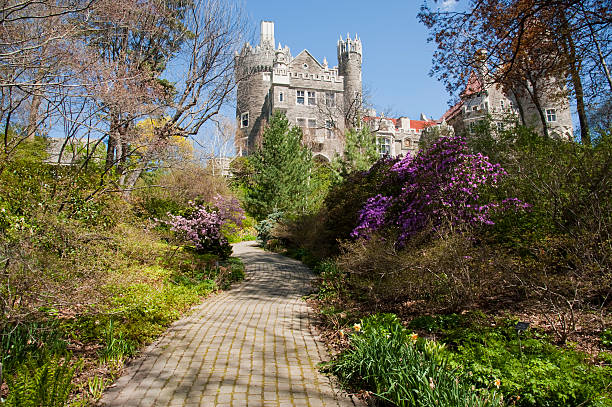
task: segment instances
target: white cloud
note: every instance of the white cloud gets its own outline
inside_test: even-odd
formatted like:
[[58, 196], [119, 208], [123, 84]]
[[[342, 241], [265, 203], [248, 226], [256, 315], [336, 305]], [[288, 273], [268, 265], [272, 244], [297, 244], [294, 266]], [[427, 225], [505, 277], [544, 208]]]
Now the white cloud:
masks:
[[441, 5], [440, 8], [445, 11], [452, 11], [456, 6], [458, 2], [458, 0], [443, 0]]

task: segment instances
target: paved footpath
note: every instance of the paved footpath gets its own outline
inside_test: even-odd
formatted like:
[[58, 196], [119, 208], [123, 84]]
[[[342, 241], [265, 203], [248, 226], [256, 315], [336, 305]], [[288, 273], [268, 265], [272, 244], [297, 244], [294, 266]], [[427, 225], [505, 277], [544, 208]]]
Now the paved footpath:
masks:
[[232, 289], [209, 298], [196, 308], [191, 315], [173, 324], [164, 337], [147, 349], [142, 356], [130, 364], [125, 375], [103, 395], [102, 405], [111, 406], [353, 406], [353, 402], [332, 386], [329, 379], [318, 372], [317, 364], [328, 357], [324, 348], [314, 335], [309, 323], [309, 309], [302, 297], [311, 290], [310, 282], [313, 276], [309, 269], [297, 261], [256, 248], [254, 242], [244, 242], [234, 245], [234, 254], [242, 259], [246, 265], [246, 280]]

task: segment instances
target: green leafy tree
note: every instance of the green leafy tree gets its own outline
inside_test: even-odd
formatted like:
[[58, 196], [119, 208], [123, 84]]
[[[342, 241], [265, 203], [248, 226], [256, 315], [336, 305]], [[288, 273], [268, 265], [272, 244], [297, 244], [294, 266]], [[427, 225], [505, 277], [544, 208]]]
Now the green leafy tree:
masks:
[[312, 152], [302, 145], [302, 133], [299, 127], [290, 127], [288, 120], [283, 114], [277, 113], [273, 117], [263, 134], [261, 147], [253, 156], [251, 162], [254, 169], [252, 180], [253, 184], [246, 192], [245, 200], [248, 210], [258, 219], [263, 219], [272, 212], [281, 211], [290, 216], [307, 212], [311, 187], [310, 176], [313, 165]]
[[375, 133], [371, 132], [369, 127], [364, 125], [360, 130], [350, 129], [346, 132], [345, 137], [346, 141], [344, 150], [342, 155], [335, 158], [332, 165], [335, 171], [340, 178], [344, 178], [349, 174], [355, 171], [361, 171], [369, 169], [375, 163], [379, 157], [376, 146], [376, 138]]

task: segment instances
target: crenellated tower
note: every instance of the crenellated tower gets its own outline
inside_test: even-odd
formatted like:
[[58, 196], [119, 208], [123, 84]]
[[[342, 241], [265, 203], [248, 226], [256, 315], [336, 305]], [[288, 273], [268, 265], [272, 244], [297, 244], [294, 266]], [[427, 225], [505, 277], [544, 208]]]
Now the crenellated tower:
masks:
[[236, 117], [238, 126], [236, 138], [237, 154], [247, 155], [257, 150], [265, 125], [275, 112], [282, 112], [292, 125], [300, 127], [304, 135], [303, 141], [319, 158], [329, 161], [343, 149], [343, 135], [347, 127], [355, 124], [353, 119], [347, 121], [345, 117], [356, 118], [361, 109], [362, 89], [361, 69], [362, 63], [362, 46], [359, 37], [342, 39], [337, 44], [338, 66], [330, 66], [326, 58], [320, 63], [307, 49], [302, 51], [294, 57], [287, 45], [275, 45], [274, 22], [262, 20], [259, 43], [256, 47], [246, 43], [240, 53], [236, 53], [235, 66], [237, 89]]
[[[337, 44], [338, 64], [339, 74], [344, 77], [344, 104], [345, 116], [356, 118], [361, 108], [362, 102], [362, 43], [356, 34], [353, 40], [348, 33], [345, 41], [341, 37]], [[347, 123], [350, 126], [355, 123]]]
[[268, 115], [268, 97], [272, 72], [275, 58], [274, 37], [274, 23], [270, 21], [261, 21], [260, 43], [255, 48], [247, 42], [240, 53], [235, 56], [235, 71], [237, 87], [237, 96], [236, 115], [240, 130], [237, 135], [236, 143], [239, 149], [253, 150], [256, 136], [261, 132], [264, 125], [263, 121]]

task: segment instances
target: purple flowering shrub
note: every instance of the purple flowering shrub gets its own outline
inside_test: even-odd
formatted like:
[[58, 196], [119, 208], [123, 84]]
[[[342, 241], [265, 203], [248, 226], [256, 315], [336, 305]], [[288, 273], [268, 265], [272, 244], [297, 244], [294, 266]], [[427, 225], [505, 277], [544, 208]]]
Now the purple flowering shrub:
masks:
[[530, 206], [515, 198], [510, 198], [496, 201], [490, 192], [497, 187], [499, 180], [507, 173], [500, 165], [490, 163], [487, 156], [470, 153], [463, 138], [458, 136], [441, 137], [431, 148], [420, 152], [414, 157], [408, 156], [393, 165], [379, 187], [386, 192], [368, 199], [359, 213], [359, 223], [352, 233], [353, 237], [368, 237], [374, 232], [384, 229], [394, 230], [398, 232], [397, 242], [402, 245], [412, 236], [429, 228], [433, 231], [439, 231], [444, 228], [455, 229], [460, 227], [493, 224], [492, 216], [495, 212], [513, 209], [523, 209]]
[[184, 215], [176, 215], [168, 214], [169, 220], [165, 222], [175, 232], [188, 241], [194, 244], [197, 251], [205, 253], [212, 253], [218, 255], [223, 259], [228, 258], [231, 254], [231, 248], [225, 235], [234, 232], [240, 227], [245, 216], [239, 202], [236, 198], [226, 198], [217, 194], [210, 205], [190, 203], [190, 210]]

